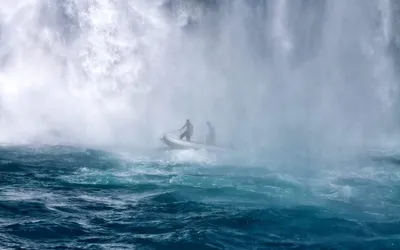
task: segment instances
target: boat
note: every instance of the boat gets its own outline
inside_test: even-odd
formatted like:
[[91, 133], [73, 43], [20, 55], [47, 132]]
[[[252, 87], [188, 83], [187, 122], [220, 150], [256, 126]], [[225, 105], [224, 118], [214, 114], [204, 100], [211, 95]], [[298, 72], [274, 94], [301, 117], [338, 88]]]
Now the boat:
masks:
[[197, 150], [218, 151], [225, 151], [230, 149], [228, 148], [223, 146], [217, 145], [210, 145], [194, 141], [181, 140], [180, 138], [172, 133], [166, 133], [162, 138], [161, 136], [161, 141], [166, 144], [169, 148], [174, 149], [190, 149]]

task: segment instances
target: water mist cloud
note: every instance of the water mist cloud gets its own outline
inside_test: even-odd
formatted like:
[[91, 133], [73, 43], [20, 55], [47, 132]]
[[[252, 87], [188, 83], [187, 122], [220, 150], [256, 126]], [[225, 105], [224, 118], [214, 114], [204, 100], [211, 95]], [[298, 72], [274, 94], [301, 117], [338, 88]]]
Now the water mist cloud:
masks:
[[132, 144], [142, 146], [157, 145], [159, 136], [164, 132], [180, 127], [187, 117], [195, 122], [195, 136], [202, 138], [205, 129], [204, 122], [210, 119], [215, 125], [219, 134], [218, 138], [224, 143], [258, 147], [270, 145], [299, 145], [333, 143], [365, 143], [366, 137], [374, 138], [385, 132], [392, 122], [393, 106], [392, 94], [395, 85], [390, 58], [386, 55], [387, 15], [378, 1], [299, 1], [295, 3], [288, 1], [130, 1], [37, 1], [19, 0], [13, 9], [8, 1], [1, 3], [0, 91], [2, 106], [1, 130], [5, 132], [0, 139], [4, 141], [31, 140], [100, 144]]

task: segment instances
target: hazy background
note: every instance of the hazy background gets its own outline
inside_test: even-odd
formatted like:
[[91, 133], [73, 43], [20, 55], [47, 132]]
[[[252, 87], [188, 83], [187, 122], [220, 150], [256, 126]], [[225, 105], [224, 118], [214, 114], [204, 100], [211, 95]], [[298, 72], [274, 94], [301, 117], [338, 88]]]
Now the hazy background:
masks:
[[2, 0], [0, 6], [0, 141], [6, 143], [23, 143], [28, 142], [97, 145], [123, 145], [135, 147], [154, 147], [160, 145], [159, 137], [165, 132], [180, 128], [187, 117], [193, 121], [195, 127], [194, 138], [203, 139], [208, 119], [216, 126], [219, 143], [263, 148], [269, 146], [316, 149], [331, 146], [370, 146], [395, 141], [399, 127], [398, 96], [399, 32], [395, 28], [398, 23], [400, 8], [395, 0], [272, 0], [266, 1], [220, 0], [145, 0], [118, 1], [110, 0]]

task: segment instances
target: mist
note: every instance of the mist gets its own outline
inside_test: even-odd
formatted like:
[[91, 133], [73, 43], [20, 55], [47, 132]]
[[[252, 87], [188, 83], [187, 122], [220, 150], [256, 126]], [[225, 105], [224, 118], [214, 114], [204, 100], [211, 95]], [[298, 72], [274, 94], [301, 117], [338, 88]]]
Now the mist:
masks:
[[259, 149], [268, 147], [301, 148], [318, 148], [330, 146], [362, 146], [380, 143], [397, 134], [397, 77], [395, 73], [396, 62], [389, 48], [393, 48], [393, 25], [395, 14], [392, 1], [362, 0], [243, 1], [239, 0], [225, 1], [124, 1], [98, 0], [38, 1], [19, 0], [0, 2], [0, 102], [0, 141], [7, 143], [33, 142], [48, 143], [69, 143], [93, 145], [119, 144], [152, 147], [159, 145], [159, 138], [163, 133], [180, 128], [188, 117], [194, 122], [194, 137], [202, 139], [205, 132], [205, 123], [208, 119], [215, 125], [219, 143]]

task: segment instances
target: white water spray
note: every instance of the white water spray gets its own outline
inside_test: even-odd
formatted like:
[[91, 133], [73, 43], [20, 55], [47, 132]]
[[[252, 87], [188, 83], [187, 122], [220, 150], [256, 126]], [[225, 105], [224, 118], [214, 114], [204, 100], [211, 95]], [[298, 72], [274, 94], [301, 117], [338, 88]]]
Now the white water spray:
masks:
[[[218, 139], [223, 143], [259, 146], [283, 144], [320, 147], [328, 143], [343, 144], [361, 144], [376, 140], [390, 125], [393, 109], [393, 94], [395, 83], [390, 59], [385, 51], [390, 34], [388, 1], [364, 0], [307, 2], [271, 1], [265, 3], [237, 1], [229, 1], [210, 6], [193, 1], [153, 1], [71, 0], [67, 1], [20, 0], [0, 2], [1, 38], [0, 54], [1, 142], [16, 142], [37, 140], [41, 142], [60, 143], [157, 145], [159, 136], [164, 132], [181, 126], [187, 117], [195, 122], [195, 136], [202, 137], [205, 120], [211, 120], [218, 130]], [[189, 19], [199, 24], [181, 28]]]

